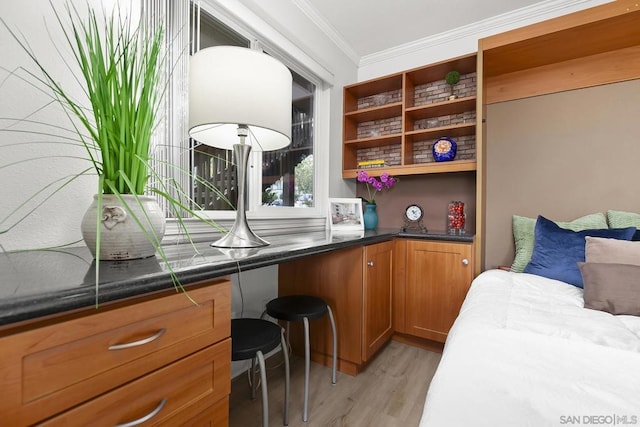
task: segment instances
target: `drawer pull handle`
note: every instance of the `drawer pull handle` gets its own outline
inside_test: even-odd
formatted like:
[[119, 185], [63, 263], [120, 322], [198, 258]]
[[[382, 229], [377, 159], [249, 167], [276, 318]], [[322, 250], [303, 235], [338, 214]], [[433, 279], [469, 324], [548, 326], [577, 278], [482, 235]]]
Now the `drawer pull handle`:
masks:
[[368, 261], [367, 264], [369, 267], [373, 267], [374, 266], [374, 262], [372, 261]]
[[159, 338], [166, 332], [166, 328], [161, 328], [158, 332], [151, 336], [146, 338], [128, 343], [120, 344], [115, 344], [108, 347], [109, 350], [119, 350], [131, 348], [147, 344]]
[[462, 259], [462, 264], [466, 266], [470, 263], [469, 262], [468, 259], [464, 258], [466, 259]]
[[127, 423], [117, 424], [116, 427], [132, 427], [140, 425], [154, 417], [162, 410], [166, 403], [168, 399], [164, 397], [160, 402], [155, 409], [146, 415], [140, 418]]

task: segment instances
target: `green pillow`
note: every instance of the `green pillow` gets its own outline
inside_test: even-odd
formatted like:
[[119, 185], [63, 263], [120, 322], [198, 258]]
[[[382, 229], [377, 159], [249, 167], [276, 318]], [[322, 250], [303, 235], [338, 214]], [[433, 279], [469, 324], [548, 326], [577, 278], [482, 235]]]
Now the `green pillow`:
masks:
[[[530, 262], [534, 246], [534, 231], [536, 222], [536, 218], [531, 218], [513, 215], [513, 231], [515, 247], [515, 255], [510, 271], [521, 273], [529, 262]], [[589, 229], [599, 229], [608, 228], [606, 216], [602, 213], [595, 213], [581, 217], [569, 222], [554, 221], [559, 227], [575, 231], [581, 231]]]
[[607, 218], [610, 228], [619, 228], [634, 227], [640, 229], [640, 214], [636, 213], [619, 211], [607, 210]]

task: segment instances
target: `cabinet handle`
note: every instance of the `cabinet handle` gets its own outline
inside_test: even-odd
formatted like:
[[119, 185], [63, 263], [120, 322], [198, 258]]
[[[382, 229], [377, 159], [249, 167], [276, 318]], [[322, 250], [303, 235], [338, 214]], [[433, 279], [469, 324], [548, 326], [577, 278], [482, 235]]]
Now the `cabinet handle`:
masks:
[[461, 261], [463, 265], [467, 266], [469, 263], [468, 259], [464, 258], [465, 259], [461, 259], [463, 260]]
[[120, 344], [115, 344], [108, 347], [109, 350], [119, 350], [126, 349], [143, 345], [154, 341], [159, 338], [166, 332], [166, 328], [161, 328], [158, 332], [151, 336], [146, 338], [128, 343]]
[[140, 425], [154, 417], [162, 410], [166, 403], [168, 399], [164, 397], [157, 406], [156, 408], [146, 415], [138, 419], [128, 422], [116, 425], [116, 427], [132, 427]]
[[368, 261], [367, 264], [369, 267], [373, 267], [374, 266], [374, 262], [372, 261]]

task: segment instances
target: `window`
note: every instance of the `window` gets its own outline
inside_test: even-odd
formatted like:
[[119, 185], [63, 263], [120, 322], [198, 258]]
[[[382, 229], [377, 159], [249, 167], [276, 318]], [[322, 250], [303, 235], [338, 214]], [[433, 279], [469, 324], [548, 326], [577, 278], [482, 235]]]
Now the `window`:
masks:
[[[236, 168], [233, 162], [231, 151], [200, 144], [190, 138], [192, 179], [191, 186], [193, 203], [205, 210], [215, 211], [224, 210], [233, 210], [237, 203]], [[202, 10], [196, 5], [192, 3], [192, 10], [190, 22], [192, 36], [190, 42], [192, 52], [209, 47], [225, 45], [245, 47], [250, 47], [250, 41], [234, 31]], [[210, 185], [205, 185], [203, 181]]]
[[[316, 165], [314, 161], [315, 133], [315, 110], [317, 84], [292, 69], [292, 65], [278, 57], [290, 69], [293, 78], [292, 91], [292, 140], [289, 146], [281, 150], [270, 152], [256, 152], [252, 154], [253, 165], [262, 165], [262, 174], [251, 173], [248, 180], [247, 203], [248, 209], [270, 216], [264, 209], [281, 208], [309, 208], [315, 206], [314, 194], [315, 187]], [[236, 170], [232, 157], [232, 152], [203, 145], [190, 141], [192, 152], [190, 168], [194, 177], [191, 184], [193, 203], [209, 211], [234, 210], [237, 203], [237, 197], [235, 177]], [[270, 51], [248, 34], [244, 35], [217, 19], [197, 5], [192, 3], [191, 24], [191, 43], [193, 51], [213, 46], [228, 45], [261, 48], [267, 54], [276, 54], [275, 50]]]
[[313, 159], [314, 135], [314, 103], [315, 85], [296, 73], [292, 71], [293, 82], [292, 95], [292, 131], [291, 144], [286, 148], [271, 152], [264, 152], [262, 162], [262, 206], [310, 207], [314, 206], [313, 196], [314, 192], [314, 163]]

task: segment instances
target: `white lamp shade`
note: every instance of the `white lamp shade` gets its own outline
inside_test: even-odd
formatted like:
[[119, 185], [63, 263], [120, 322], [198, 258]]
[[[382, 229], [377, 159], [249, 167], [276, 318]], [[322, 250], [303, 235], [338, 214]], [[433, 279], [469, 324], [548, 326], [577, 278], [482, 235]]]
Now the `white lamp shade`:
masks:
[[248, 125], [249, 135], [245, 141], [255, 150], [267, 151], [280, 149], [289, 145], [291, 136], [292, 78], [290, 71], [280, 62], [264, 53], [246, 48], [229, 46], [217, 46], [200, 50], [190, 59], [189, 92], [189, 135], [197, 141], [207, 145], [225, 149], [232, 149], [233, 145], [238, 143], [238, 125]]

